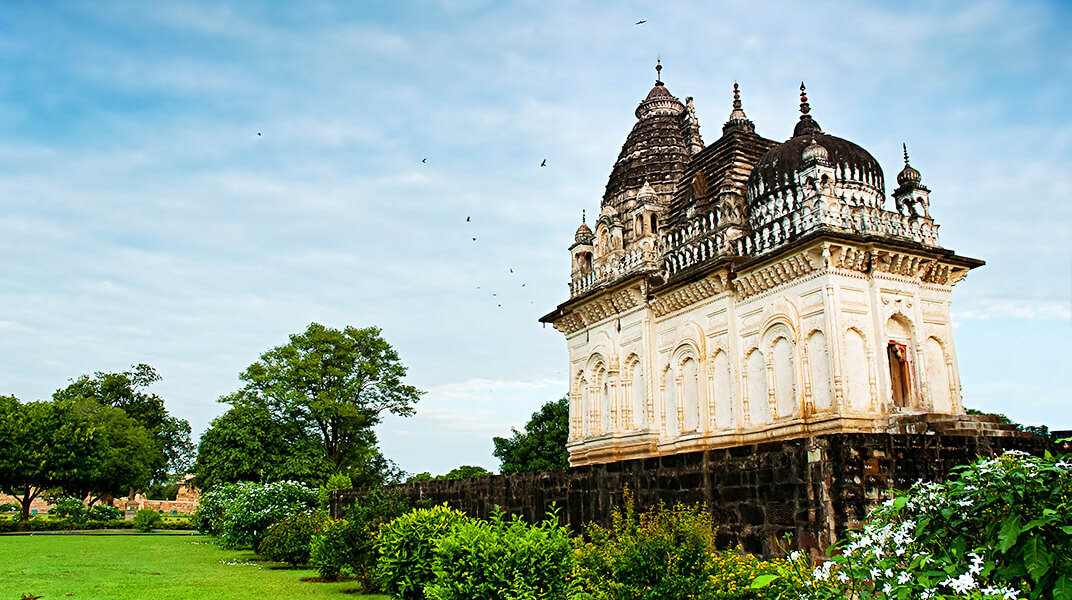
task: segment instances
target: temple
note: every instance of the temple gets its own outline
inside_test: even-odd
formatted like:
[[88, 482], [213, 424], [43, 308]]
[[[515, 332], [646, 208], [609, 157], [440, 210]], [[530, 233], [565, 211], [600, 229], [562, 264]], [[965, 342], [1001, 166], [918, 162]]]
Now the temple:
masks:
[[891, 199], [887, 198], [882, 168], [871, 154], [852, 142], [825, 132], [812, 114], [803, 83], [800, 89], [800, 118], [787, 141], [777, 142], [760, 136], [744, 111], [737, 83], [733, 87], [732, 109], [717, 141], [704, 145], [691, 97], [682, 102], [661, 82], [661, 64], [654, 86], [637, 107], [635, 123], [613, 167], [597, 214], [589, 227], [584, 216], [569, 250], [572, 263], [569, 298], [541, 320], [565, 334], [569, 351], [570, 411], [569, 455], [572, 466], [832, 433], [911, 431], [912, 423], [964, 415], [949, 306], [952, 287], [983, 261], [958, 255], [941, 246], [920, 172], [909, 165], [908, 152]]

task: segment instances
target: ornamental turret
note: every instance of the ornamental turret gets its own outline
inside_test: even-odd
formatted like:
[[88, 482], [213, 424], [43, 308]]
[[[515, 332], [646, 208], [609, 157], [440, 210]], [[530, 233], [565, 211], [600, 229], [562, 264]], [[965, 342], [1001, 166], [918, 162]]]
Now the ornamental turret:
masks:
[[898, 187], [894, 192], [895, 205], [898, 212], [903, 215], [910, 217], [930, 218], [929, 209], [929, 189], [921, 183], [921, 173], [910, 165], [906, 144], [903, 144], [904, 159], [905, 165], [897, 177]]

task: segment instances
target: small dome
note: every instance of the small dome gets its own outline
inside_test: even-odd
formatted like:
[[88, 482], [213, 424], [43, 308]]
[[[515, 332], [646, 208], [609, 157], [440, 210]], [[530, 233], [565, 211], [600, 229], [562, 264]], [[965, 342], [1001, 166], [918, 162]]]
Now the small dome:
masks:
[[644, 184], [638, 192], [637, 197], [638, 200], [648, 200], [656, 198], [656, 193], [654, 189], [649, 182], [645, 180]]
[[884, 178], [882, 169], [876, 159], [863, 148], [850, 141], [823, 133], [818, 124], [809, 114], [810, 110], [802, 83], [801, 102], [801, 117], [794, 131], [794, 137], [768, 151], [758, 162], [750, 175], [747, 189], [750, 205], [757, 206], [773, 195], [789, 191], [797, 186], [797, 175], [810, 160], [825, 159], [825, 164], [837, 170], [837, 179], [844, 182], [851, 181], [872, 189], [879, 202], [884, 193]]
[[920, 172], [912, 167], [909, 162], [906, 145], [903, 145], [904, 151], [905, 166], [897, 176], [897, 182], [900, 187], [905, 187], [911, 185], [919, 185], [921, 181], [921, 176]]
[[594, 239], [594, 235], [591, 229], [582, 220], [582, 224], [577, 228], [575, 235], [575, 242], [579, 244], [590, 244]]
[[825, 165], [829, 165], [829, 154], [826, 149], [815, 140], [814, 136], [811, 136], [809, 145], [805, 147], [802, 153], [802, 158], [804, 165], [820, 164]]

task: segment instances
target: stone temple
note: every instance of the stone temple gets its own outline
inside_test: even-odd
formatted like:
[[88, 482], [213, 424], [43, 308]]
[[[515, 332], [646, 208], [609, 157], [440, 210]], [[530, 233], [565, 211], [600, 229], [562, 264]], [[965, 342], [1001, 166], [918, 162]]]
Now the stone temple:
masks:
[[822, 130], [801, 84], [799, 122], [782, 143], [760, 136], [742, 108], [738, 87], [734, 83], [732, 108], [717, 140], [705, 145], [691, 98], [681, 101], [658, 79], [636, 109], [636, 120], [611, 171], [598, 215], [582, 221], [571, 247], [570, 297], [542, 319], [566, 335], [569, 353], [570, 401], [569, 457], [573, 466], [836, 433], [912, 432], [916, 423], [965, 420], [949, 307], [952, 287], [983, 262], [942, 248], [921, 174], [905, 160], [889, 199], [882, 168], [868, 150]]

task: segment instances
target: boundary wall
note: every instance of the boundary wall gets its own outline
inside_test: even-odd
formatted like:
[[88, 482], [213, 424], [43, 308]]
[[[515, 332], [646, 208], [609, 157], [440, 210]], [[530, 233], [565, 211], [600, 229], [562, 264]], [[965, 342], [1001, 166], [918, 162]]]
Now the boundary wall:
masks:
[[[747, 552], [767, 557], [779, 555], [781, 538], [788, 534], [794, 549], [807, 549], [818, 557], [849, 528], [857, 526], [871, 508], [889, 497], [889, 490], [907, 488], [918, 480], [944, 481], [954, 467], [1013, 449], [1040, 455], [1050, 444], [1034, 437], [915, 434], [867, 434], [845, 433], [574, 467], [560, 470], [390, 485], [422, 506], [445, 503], [474, 517], [486, 518], [496, 505], [531, 522], [543, 517], [554, 502], [559, 509], [559, 519], [577, 532], [586, 521], [608, 525], [614, 509], [621, 506], [627, 489], [634, 497], [638, 511], [663, 503], [705, 503], [718, 526], [719, 547], [741, 546]], [[341, 490], [332, 493], [331, 514], [336, 518], [362, 494], [362, 490]]]

